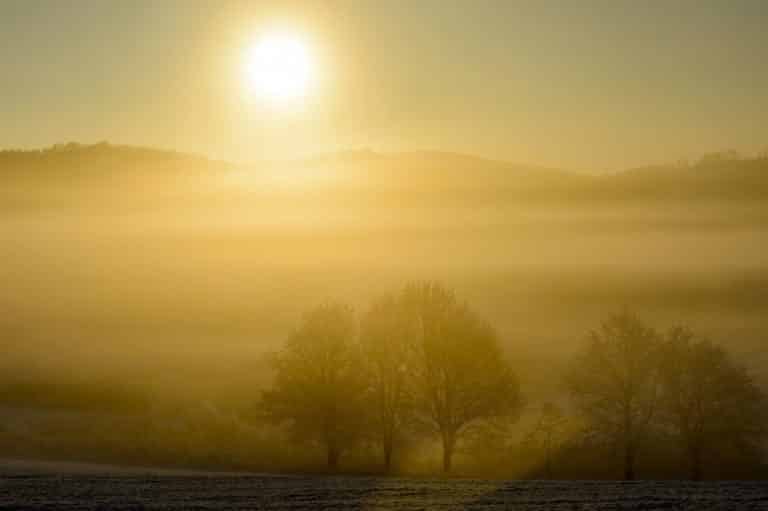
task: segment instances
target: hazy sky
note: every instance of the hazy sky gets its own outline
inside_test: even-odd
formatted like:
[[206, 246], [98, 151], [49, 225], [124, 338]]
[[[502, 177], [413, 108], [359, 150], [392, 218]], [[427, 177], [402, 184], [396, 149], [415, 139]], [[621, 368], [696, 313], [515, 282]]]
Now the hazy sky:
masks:
[[[532, 1], [366, 0], [297, 2], [279, 1], [0, 0], [0, 147], [38, 147], [71, 140], [90, 142], [103, 140], [197, 152], [224, 159], [244, 161], [365, 147], [382, 150], [439, 149], [582, 170], [614, 169], [693, 156], [730, 147], [748, 152], [768, 148], [768, 0], [620, 1]], [[260, 33], [279, 26], [304, 34], [317, 60], [320, 81], [301, 111], [269, 108], [247, 96], [243, 81], [243, 53]]]

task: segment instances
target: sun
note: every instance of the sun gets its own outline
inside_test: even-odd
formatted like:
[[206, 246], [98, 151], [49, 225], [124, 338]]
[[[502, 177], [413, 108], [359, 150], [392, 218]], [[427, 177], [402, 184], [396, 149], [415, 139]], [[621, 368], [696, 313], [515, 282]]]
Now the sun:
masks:
[[247, 86], [250, 92], [261, 100], [274, 104], [290, 103], [302, 99], [308, 94], [314, 78], [314, 63], [307, 44], [299, 35], [287, 32], [274, 32], [263, 35], [248, 49], [245, 59], [245, 70]]

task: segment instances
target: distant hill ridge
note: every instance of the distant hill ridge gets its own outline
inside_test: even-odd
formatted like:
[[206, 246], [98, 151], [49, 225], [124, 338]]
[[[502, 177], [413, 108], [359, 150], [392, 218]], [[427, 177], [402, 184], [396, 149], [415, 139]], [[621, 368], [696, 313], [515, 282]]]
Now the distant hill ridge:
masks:
[[172, 179], [179, 175], [191, 175], [204, 178], [236, 169], [245, 169], [255, 175], [290, 173], [300, 169], [304, 177], [329, 177], [325, 185], [408, 190], [451, 190], [455, 192], [484, 190], [488, 193], [526, 193], [560, 199], [631, 199], [635, 198], [684, 199], [716, 198], [721, 199], [768, 198], [768, 153], [746, 158], [730, 151], [706, 155], [694, 163], [650, 166], [597, 176], [495, 160], [457, 153], [433, 151], [382, 153], [366, 150], [337, 152], [295, 161], [264, 163], [245, 167], [192, 154], [144, 147], [101, 143], [88, 145], [74, 143], [62, 144], [39, 150], [0, 150], [0, 179], [7, 184], [17, 179], [26, 180], [49, 179], [60, 184], [65, 181], [75, 186], [83, 178], [107, 178], [126, 173], [141, 179]]

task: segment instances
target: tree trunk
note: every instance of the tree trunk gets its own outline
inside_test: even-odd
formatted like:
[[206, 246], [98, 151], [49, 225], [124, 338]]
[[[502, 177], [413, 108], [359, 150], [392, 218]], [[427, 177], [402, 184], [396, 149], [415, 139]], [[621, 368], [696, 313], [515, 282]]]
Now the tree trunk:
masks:
[[392, 457], [393, 447], [393, 441], [386, 440], [383, 445], [384, 454], [385, 472], [390, 474], [391, 468]]
[[694, 446], [691, 450], [690, 455], [690, 475], [692, 480], [697, 481], [701, 481], [701, 454], [700, 450], [698, 446]]
[[629, 444], [625, 446], [624, 461], [624, 479], [628, 481], [635, 479], [635, 459], [634, 446]]
[[546, 458], [545, 462], [546, 478], [550, 480], [553, 478], [552, 470], [551, 451], [551, 447], [548, 440], [546, 448]]
[[330, 471], [334, 471], [338, 468], [338, 464], [340, 455], [340, 452], [334, 441], [329, 443], [327, 446], [327, 467]]
[[442, 437], [443, 443], [443, 469], [446, 474], [451, 472], [452, 466], [452, 460], [454, 451], [455, 443], [455, 436], [453, 432], [449, 432], [447, 433], [443, 433]]

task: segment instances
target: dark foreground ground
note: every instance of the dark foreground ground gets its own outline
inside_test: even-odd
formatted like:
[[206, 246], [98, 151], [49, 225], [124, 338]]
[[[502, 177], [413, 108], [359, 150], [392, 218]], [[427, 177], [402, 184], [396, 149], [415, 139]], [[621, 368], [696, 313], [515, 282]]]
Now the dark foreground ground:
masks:
[[711, 482], [698, 484], [682, 482], [576, 482], [444, 480], [358, 477], [252, 476], [200, 474], [185, 475], [167, 474], [125, 474], [113, 475], [80, 473], [64, 476], [45, 474], [9, 474], [0, 475], [0, 509], [118, 509], [207, 510], [211, 509], [328, 510], [445, 510], [472, 509], [513, 510], [734, 510], [768, 510], [768, 484], [757, 482]]

